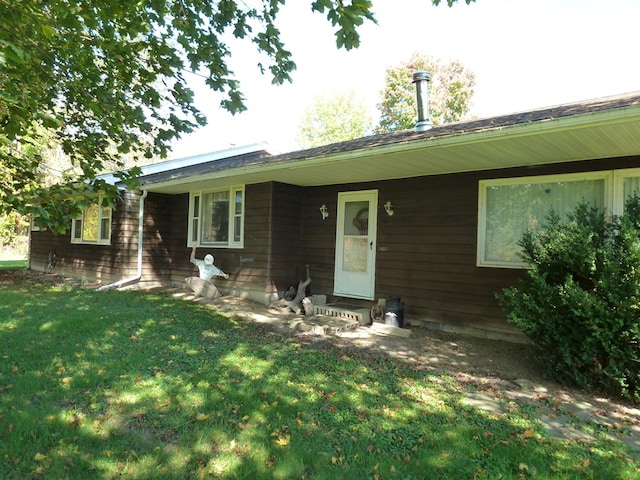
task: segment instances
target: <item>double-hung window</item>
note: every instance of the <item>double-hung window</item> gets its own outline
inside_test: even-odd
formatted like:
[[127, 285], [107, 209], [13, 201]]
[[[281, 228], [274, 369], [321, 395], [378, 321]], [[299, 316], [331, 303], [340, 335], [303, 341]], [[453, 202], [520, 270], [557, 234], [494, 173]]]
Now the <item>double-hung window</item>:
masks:
[[244, 186], [235, 186], [230, 188], [194, 192], [190, 193], [188, 247], [195, 243], [200, 246], [213, 246], [235, 248], [243, 248], [244, 218]]
[[577, 205], [583, 202], [607, 211], [612, 210], [611, 187], [612, 171], [560, 175], [484, 180], [479, 182], [478, 246], [477, 265], [482, 266], [517, 268], [523, 267], [523, 262], [519, 256], [520, 248], [518, 244], [525, 231], [534, 229], [544, 223], [547, 217], [552, 210], [562, 218], [575, 209]]
[[71, 239], [71, 243], [101, 244], [106, 245], [111, 244], [111, 232], [112, 208], [108, 206], [102, 206], [102, 196], [100, 196], [97, 203], [86, 206], [80, 216], [72, 220]]

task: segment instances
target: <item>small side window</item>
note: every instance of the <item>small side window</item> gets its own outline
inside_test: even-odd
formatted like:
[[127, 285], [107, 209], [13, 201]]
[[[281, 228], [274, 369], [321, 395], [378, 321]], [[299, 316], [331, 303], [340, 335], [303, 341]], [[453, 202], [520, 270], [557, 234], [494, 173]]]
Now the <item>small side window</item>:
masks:
[[98, 203], [89, 205], [83, 209], [82, 215], [72, 221], [71, 234], [71, 243], [98, 244], [110, 244], [111, 236], [112, 208], [101, 206], [102, 196], [99, 196]]
[[201, 246], [214, 246], [234, 248], [243, 248], [244, 222], [244, 186], [235, 186], [230, 188], [198, 192], [192, 192], [190, 196], [188, 236], [188, 246], [195, 244]]

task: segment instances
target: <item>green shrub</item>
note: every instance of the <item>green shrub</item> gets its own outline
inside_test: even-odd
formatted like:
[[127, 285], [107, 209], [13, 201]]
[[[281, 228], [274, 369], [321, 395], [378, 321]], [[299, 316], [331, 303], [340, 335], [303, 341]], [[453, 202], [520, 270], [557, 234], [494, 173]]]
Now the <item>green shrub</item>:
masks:
[[547, 374], [556, 380], [577, 385], [583, 388], [595, 388], [640, 401], [640, 197], [631, 197], [625, 205], [625, 215], [608, 217], [601, 211], [586, 204], [579, 205], [564, 221], [552, 212], [548, 217], [546, 225], [535, 231], [527, 231], [519, 243], [522, 248], [522, 258], [530, 267], [515, 286], [507, 289], [497, 296], [501, 306], [507, 313], [508, 320], [540, 347], [542, 364]]

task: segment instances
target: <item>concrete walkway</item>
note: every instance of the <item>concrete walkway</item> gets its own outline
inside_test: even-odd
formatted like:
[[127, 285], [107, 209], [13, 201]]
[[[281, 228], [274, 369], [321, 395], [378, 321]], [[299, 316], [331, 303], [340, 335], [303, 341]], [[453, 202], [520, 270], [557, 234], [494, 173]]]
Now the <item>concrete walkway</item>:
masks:
[[597, 404], [585, 401], [578, 401], [567, 395], [553, 396], [544, 385], [536, 385], [525, 379], [518, 379], [512, 382], [506, 381], [499, 382], [501, 388], [467, 393], [462, 404], [499, 416], [506, 415], [523, 405], [533, 408], [535, 417], [544, 427], [548, 435], [555, 438], [586, 443], [590, 443], [596, 440], [595, 434], [604, 436], [611, 441], [623, 443], [640, 455], [640, 410], [636, 408], [611, 409]]

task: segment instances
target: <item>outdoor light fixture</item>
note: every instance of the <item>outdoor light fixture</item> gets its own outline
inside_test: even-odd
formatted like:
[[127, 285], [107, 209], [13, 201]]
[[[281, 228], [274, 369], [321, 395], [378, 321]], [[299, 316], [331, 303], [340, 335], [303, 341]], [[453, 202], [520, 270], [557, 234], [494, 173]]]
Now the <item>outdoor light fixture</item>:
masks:
[[328, 209], [325, 203], [319, 209], [321, 213], [323, 221], [324, 220], [329, 216], [329, 214]]
[[388, 201], [384, 204], [384, 208], [389, 217], [390, 216], [394, 215], [394, 212], [392, 204], [390, 201]]

